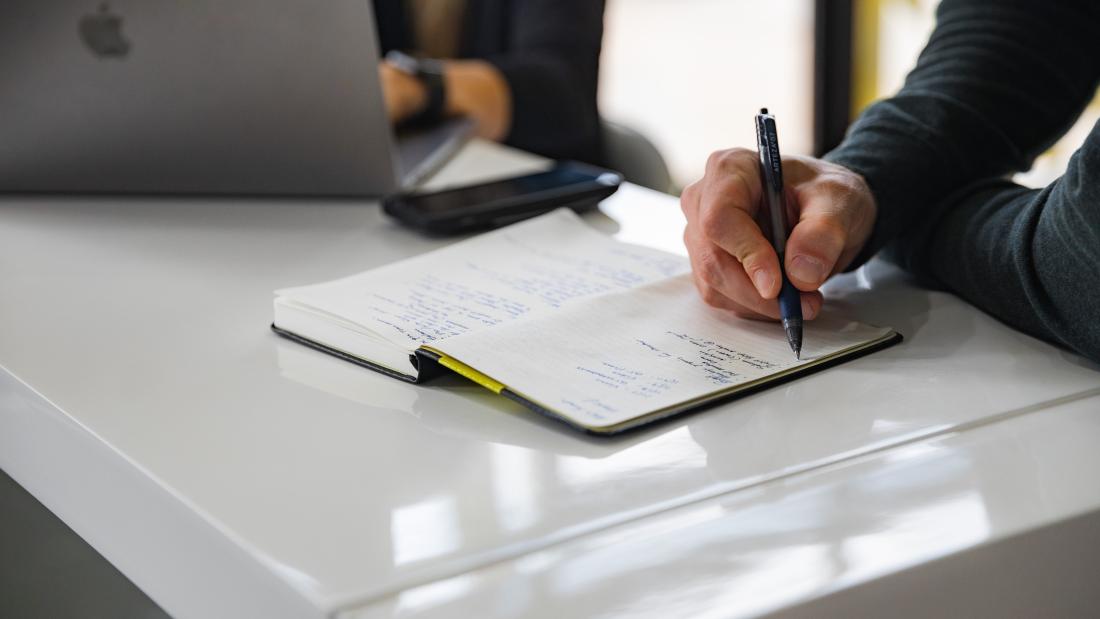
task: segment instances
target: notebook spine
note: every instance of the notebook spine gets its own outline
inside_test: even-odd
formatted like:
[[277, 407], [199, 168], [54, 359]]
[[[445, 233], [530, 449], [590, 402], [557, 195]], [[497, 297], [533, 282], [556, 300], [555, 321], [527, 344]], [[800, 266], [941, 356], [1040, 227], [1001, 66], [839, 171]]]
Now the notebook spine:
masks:
[[413, 364], [418, 368], [418, 378], [415, 382], [424, 382], [440, 376], [450, 371], [445, 368], [439, 362], [440, 355], [434, 352], [421, 349], [414, 351], [413, 360]]
[[419, 360], [414, 357], [410, 357], [413, 367], [417, 370], [416, 374], [405, 374], [375, 363], [356, 357], [285, 330], [272, 324], [271, 329], [280, 336], [314, 349], [385, 375], [408, 383], [421, 383], [439, 374], [437, 373], [426, 376], [420, 365]]

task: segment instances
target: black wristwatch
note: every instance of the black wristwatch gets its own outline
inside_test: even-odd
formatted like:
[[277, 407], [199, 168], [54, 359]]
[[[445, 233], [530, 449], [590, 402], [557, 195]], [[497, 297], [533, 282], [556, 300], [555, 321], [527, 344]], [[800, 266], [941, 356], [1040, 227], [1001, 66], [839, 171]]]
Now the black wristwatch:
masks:
[[418, 113], [404, 122], [410, 125], [431, 124], [443, 119], [446, 96], [442, 62], [431, 59], [419, 59], [399, 51], [393, 50], [386, 54], [385, 60], [391, 64], [398, 70], [417, 79], [424, 85], [427, 95], [427, 102], [424, 108]]

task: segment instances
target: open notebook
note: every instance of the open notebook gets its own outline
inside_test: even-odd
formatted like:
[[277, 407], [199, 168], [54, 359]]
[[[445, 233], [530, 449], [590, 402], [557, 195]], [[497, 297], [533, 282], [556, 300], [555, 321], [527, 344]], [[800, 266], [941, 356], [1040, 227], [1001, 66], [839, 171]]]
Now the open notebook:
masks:
[[273, 329], [281, 335], [400, 379], [418, 383], [449, 369], [537, 411], [592, 433], [609, 434], [752, 391], [900, 341], [893, 329], [868, 326], [827, 313], [806, 325], [802, 361], [795, 361], [779, 325], [743, 320], [705, 305], [695, 294], [684, 258], [656, 250], [618, 242], [589, 228], [571, 211], [564, 209], [403, 261], [330, 282], [276, 291]]

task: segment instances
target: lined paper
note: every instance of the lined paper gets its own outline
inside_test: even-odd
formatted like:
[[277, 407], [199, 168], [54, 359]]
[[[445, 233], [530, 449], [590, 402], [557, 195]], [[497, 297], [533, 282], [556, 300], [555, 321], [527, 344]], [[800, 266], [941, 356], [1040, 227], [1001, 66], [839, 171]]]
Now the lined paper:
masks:
[[563, 209], [423, 255], [331, 282], [276, 291], [281, 300], [317, 313], [323, 313], [410, 350], [460, 335], [481, 332], [539, 311], [558, 309], [570, 301], [630, 289], [688, 271], [686, 259], [660, 251], [618, 242], [593, 230], [569, 209]]
[[826, 312], [821, 318], [806, 323], [802, 361], [795, 360], [779, 324], [741, 319], [728, 312], [708, 307], [701, 301], [686, 274], [620, 293], [573, 302], [552, 315], [539, 316], [471, 336], [455, 337], [434, 347], [506, 385], [509, 389], [586, 427], [605, 427], [734, 388], [759, 379], [819, 361], [886, 336], [891, 330], [848, 321]]

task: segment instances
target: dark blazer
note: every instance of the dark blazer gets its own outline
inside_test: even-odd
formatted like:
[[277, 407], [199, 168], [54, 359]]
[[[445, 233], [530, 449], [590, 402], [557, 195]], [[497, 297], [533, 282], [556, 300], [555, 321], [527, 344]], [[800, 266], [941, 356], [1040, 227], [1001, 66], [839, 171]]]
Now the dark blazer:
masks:
[[[604, 0], [467, 0], [466, 14], [458, 57], [486, 60], [498, 68], [510, 86], [513, 104], [512, 123], [506, 142], [519, 148], [554, 158], [578, 159], [598, 163], [602, 160], [597, 103], [598, 70], [603, 28]], [[414, 47], [404, 0], [373, 0], [383, 54], [392, 49], [409, 50]]]

